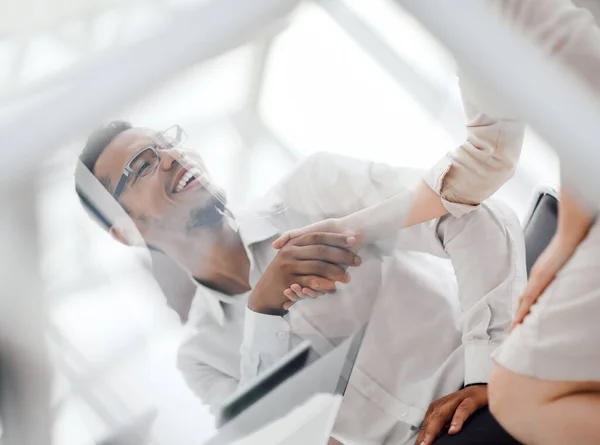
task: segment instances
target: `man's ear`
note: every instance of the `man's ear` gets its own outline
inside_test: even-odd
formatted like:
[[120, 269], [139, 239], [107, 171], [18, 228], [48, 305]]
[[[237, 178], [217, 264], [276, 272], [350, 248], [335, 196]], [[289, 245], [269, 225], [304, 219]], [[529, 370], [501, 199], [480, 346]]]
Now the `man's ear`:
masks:
[[126, 237], [120, 229], [114, 225], [110, 227], [109, 232], [112, 237], [119, 242], [127, 246], [131, 246], [131, 244], [127, 239]]
[[114, 239], [127, 246], [141, 246], [145, 245], [143, 238], [135, 224], [131, 218], [127, 216], [127, 217], [120, 218], [110, 227], [109, 232]]

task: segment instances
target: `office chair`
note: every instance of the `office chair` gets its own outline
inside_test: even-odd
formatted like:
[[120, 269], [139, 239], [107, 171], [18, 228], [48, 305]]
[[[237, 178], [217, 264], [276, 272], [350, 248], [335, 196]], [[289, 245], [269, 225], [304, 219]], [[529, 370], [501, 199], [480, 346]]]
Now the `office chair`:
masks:
[[524, 229], [525, 244], [526, 250], [526, 261], [527, 273], [530, 273], [531, 268], [541, 253], [549, 243], [556, 231], [558, 220], [558, 196], [557, 191], [549, 187], [540, 187], [535, 194]]

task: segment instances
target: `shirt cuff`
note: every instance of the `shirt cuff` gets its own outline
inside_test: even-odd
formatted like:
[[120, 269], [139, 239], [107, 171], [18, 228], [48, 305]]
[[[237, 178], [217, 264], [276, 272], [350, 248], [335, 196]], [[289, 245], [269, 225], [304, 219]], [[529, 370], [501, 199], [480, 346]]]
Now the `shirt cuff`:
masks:
[[291, 345], [291, 328], [286, 316], [270, 315], [256, 312], [246, 307], [244, 330], [244, 335], [242, 349], [247, 352], [256, 357], [268, 358], [268, 361], [275, 361], [282, 356], [289, 352]]
[[453, 164], [452, 160], [447, 154], [435, 164], [430, 169], [426, 171], [423, 177], [424, 182], [437, 194], [440, 196], [443, 205], [450, 214], [455, 217], [460, 217], [478, 208], [479, 206], [448, 201], [445, 197], [445, 178]]
[[482, 343], [476, 343], [472, 344], [466, 344], [464, 348], [465, 352], [465, 367], [464, 386], [476, 383], [488, 383], [493, 365], [493, 361], [491, 355], [495, 349], [499, 346], [498, 344]]

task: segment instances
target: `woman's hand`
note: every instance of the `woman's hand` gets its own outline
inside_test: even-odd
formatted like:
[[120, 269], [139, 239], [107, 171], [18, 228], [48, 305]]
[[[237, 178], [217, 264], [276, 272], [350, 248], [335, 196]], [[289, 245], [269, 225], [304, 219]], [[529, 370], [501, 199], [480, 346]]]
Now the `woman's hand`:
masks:
[[284, 246], [291, 240], [304, 235], [315, 232], [336, 233], [345, 233], [353, 237], [357, 238], [358, 234], [347, 226], [343, 218], [329, 218], [301, 228], [287, 231], [272, 243], [273, 248], [280, 250]]
[[593, 221], [593, 215], [563, 186], [559, 207], [558, 226], [556, 234], [532, 267], [527, 285], [519, 301], [519, 306], [511, 330], [521, 323], [529, 313], [532, 307], [575, 252], [578, 246], [586, 236]]
[[523, 322], [524, 318], [528, 315], [532, 307], [537, 301], [554, 279], [557, 274], [571, 257], [575, 251], [578, 244], [562, 239], [557, 233], [532, 267], [527, 285], [520, 298], [518, 308], [511, 329], [511, 331], [518, 325]]

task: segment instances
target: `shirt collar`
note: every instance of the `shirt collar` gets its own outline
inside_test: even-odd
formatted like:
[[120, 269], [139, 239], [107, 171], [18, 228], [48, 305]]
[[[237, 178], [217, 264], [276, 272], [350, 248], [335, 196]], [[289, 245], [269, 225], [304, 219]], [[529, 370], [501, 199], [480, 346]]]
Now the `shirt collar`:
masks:
[[[250, 270], [252, 271], [255, 266], [255, 262], [252, 245], [262, 242], [274, 237], [280, 233], [271, 215], [276, 214], [284, 207], [276, 204], [266, 212], [262, 211], [249, 211], [241, 214], [239, 218], [236, 218], [239, 233], [250, 262]], [[197, 322], [197, 314], [201, 313], [206, 311], [222, 326], [224, 325], [226, 316], [224, 309], [224, 304], [233, 304], [240, 301], [241, 296], [231, 296], [207, 287], [203, 285], [194, 279], [198, 287], [190, 308], [189, 319], [189, 323], [193, 324]], [[200, 307], [204, 307], [204, 311]]]
[[284, 208], [283, 204], [274, 204], [265, 209], [261, 209], [253, 211], [249, 211], [241, 214], [237, 220], [239, 228], [239, 233], [243, 243], [247, 250], [254, 244], [264, 241], [277, 235], [281, 232], [281, 222], [278, 217]]

